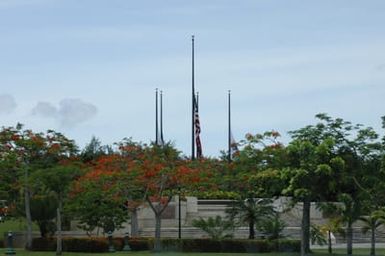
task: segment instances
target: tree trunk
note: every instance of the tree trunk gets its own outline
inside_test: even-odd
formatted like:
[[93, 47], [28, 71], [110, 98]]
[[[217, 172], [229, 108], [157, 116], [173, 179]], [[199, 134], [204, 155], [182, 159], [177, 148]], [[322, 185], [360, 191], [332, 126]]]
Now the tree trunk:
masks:
[[328, 230], [328, 253], [331, 254], [332, 254], [332, 245], [331, 232], [332, 231]]
[[309, 243], [310, 239], [310, 207], [311, 203], [309, 199], [305, 199], [303, 202], [303, 209], [302, 220], [301, 247], [301, 256], [303, 256], [307, 255], [310, 251], [310, 247]]
[[25, 195], [25, 210], [27, 225], [26, 249], [29, 250], [33, 249], [32, 248], [32, 221], [30, 203], [30, 193], [28, 183], [28, 171], [26, 167], [25, 168], [25, 187], [24, 191]]
[[155, 216], [156, 225], [155, 226], [155, 233], [154, 250], [156, 252], [160, 252], [161, 250], [161, 243], [160, 239], [161, 235], [161, 214], [156, 213]]
[[136, 237], [139, 235], [138, 220], [138, 215], [137, 208], [136, 208], [131, 211], [131, 236]]
[[48, 231], [48, 223], [50, 222], [46, 221], [37, 221], [37, 224], [39, 228], [41, 237], [44, 238], [46, 238]]
[[62, 222], [61, 217], [62, 201], [60, 197], [59, 198], [59, 204], [57, 210], [57, 244], [56, 255], [61, 255], [62, 253]]
[[161, 205], [159, 201], [156, 205], [153, 204], [149, 198], [150, 197], [146, 197], [146, 199], [149, 205], [153, 211], [155, 215], [155, 222], [156, 220], [155, 227], [155, 233], [154, 250], [155, 252], [159, 252], [161, 249], [161, 244], [160, 240], [161, 232], [161, 216], [163, 212], [167, 207], [172, 198], [170, 195], [164, 205]]
[[250, 220], [249, 223], [249, 239], [254, 239], [255, 237], [254, 221], [255, 220]]
[[352, 247], [353, 237], [352, 223], [350, 222], [348, 222], [347, 231], [347, 255], [352, 255], [353, 245]]
[[375, 255], [375, 247], [376, 237], [375, 233], [376, 229], [376, 225], [375, 220], [372, 224], [371, 231], [371, 246], [370, 255], [373, 256]]

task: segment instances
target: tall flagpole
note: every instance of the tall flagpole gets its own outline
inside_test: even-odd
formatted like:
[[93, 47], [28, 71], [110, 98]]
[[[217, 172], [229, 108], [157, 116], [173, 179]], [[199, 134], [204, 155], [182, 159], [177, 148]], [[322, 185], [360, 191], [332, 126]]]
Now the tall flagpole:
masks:
[[195, 92], [194, 69], [194, 35], [192, 35], [192, 136], [192, 145], [191, 159], [194, 160], [195, 158], [195, 126], [194, 122], [195, 108]]
[[230, 164], [231, 160], [231, 92], [229, 89], [228, 94], [228, 161]]
[[162, 144], [162, 147], [164, 143], [163, 132], [163, 93], [164, 92], [160, 91], [160, 140]]
[[156, 114], [155, 117], [155, 128], [156, 126], [155, 131], [156, 134], [155, 139], [155, 144], [158, 144], [159, 139], [158, 136], [159, 132], [158, 131], [158, 88], [156, 88], [155, 99], [155, 106], [156, 104], [155, 109]]

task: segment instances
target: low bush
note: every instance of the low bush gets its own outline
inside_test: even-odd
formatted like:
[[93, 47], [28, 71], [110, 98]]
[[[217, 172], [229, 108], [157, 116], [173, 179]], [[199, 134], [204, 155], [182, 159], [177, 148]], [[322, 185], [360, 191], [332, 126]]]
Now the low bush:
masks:
[[153, 239], [136, 238], [132, 238], [130, 239], [129, 240], [129, 245], [132, 251], [142, 251], [151, 250], [153, 247]]
[[4, 241], [2, 240], [0, 240], [0, 248], [4, 248]]
[[270, 242], [273, 244], [273, 249], [274, 251], [283, 252], [300, 252], [301, 244], [299, 240], [283, 239], [277, 239], [279, 240], [274, 240]]
[[31, 250], [34, 251], [55, 251], [56, 249], [56, 240], [52, 238], [34, 238], [32, 242], [32, 246]]
[[63, 239], [63, 251], [72, 252], [89, 252], [93, 253], [98, 252], [107, 252], [108, 250], [108, 242], [106, 238], [91, 238], [93, 239], [85, 238], [67, 238]]
[[174, 239], [161, 239], [162, 250], [167, 251], [197, 252], [222, 252], [227, 253], [242, 252], [253, 253], [272, 252], [276, 251], [283, 252], [300, 252], [300, 241], [284, 239], [285, 240], [245, 240], [237, 239], [239, 240], [230, 239], [219, 240], [207, 239], [184, 239], [180, 240]]
[[[237, 240], [231, 239], [218, 240], [208, 239], [174, 239], [167, 238], [161, 239], [162, 251], [168, 251], [191, 252], [224, 252], [228, 253], [241, 252], [255, 253], [262, 252], [300, 252], [300, 241], [296, 240], [283, 239], [277, 240]], [[93, 253], [98, 252], [108, 252], [108, 238], [63, 238], [63, 251], [74, 252], [89, 252]], [[56, 240], [52, 238], [35, 238], [33, 242], [32, 250], [37, 251], [56, 251]], [[132, 251], [141, 251], [152, 250], [154, 245], [154, 240], [145, 238], [129, 238], [129, 244]], [[124, 238], [113, 238], [113, 242], [116, 250], [122, 250], [124, 246]]]
[[[63, 251], [74, 252], [108, 252], [108, 241], [104, 238], [63, 238]], [[52, 238], [34, 238], [32, 244], [32, 251], [56, 251], [56, 239]]]

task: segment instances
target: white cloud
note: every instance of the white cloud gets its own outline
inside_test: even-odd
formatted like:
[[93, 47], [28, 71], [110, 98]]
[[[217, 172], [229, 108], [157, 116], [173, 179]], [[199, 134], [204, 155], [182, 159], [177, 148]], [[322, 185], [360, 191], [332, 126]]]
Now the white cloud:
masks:
[[32, 110], [32, 114], [34, 115], [38, 115], [44, 117], [56, 117], [58, 112], [55, 106], [54, 107], [51, 103], [45, 102], [38, 102], [38, 103]]
[[0, 95], [0, 114], [8, 114], [12, 112], [16, 109], [17, 105], [15, 100], [13, 96], [12, 95], [4, 94], [2, 95]]
[[59, 105], [59, 117], [61, 125], [65, 127], [71, 127], [88, 120], [95, 116], [97, 112], [97, 108], [93, 105], [89, 103], [84, 102], [79, 99], [63, 99]]
[[62, 127], [70, 128], [75, 126], [88, 120], [94, 117], [97, 112], [97, 108], [93, 104], [85, 102], [79, 99], [64, 99], [59, 102], [59, 107], [56, 107], [50, 103], [46, 102], [38, 102], [36, 106], [32, 110], [32, 114], [35, 115], [46, 118], [52, 118], [59, 122]]

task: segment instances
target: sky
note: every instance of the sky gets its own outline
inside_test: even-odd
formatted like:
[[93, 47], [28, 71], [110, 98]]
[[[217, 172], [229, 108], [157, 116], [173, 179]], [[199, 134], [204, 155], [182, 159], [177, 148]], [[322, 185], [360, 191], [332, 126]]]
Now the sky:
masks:
[[303, 0], [196, 0], [192, 1], [168, 0], [138, 1], [114, 0], [0, 0], [0, 126], [11, 126], [19, 122], [37, 132], [53, 129], [76, 141], [81, 148], [95, 135], [104, 145], [119, 142], [126, 136], [147, 143], [154, 140], [155, 87], [164, 91], [164, 138], [174, 142], [176, 147], [188, 156], [191, 150], [191, 35], [195, 35], [195, 87], [199, 92], [201, 135], [204, 156], [219, 156], [219, 151], [227, 148], [227, 91], [232, 91], [232, 131], [236, 140], [242, 139], [246, 133], [259, 133], [277, 129], [283, 136], [282, 141], [289, 141], [288, 132], [316, 122], [316, 113], [327, 113], [332, 116], [373, 127], [382, 134], [380, 117], [385, 115], [385, 0], [317, 0], [313, 1]]

